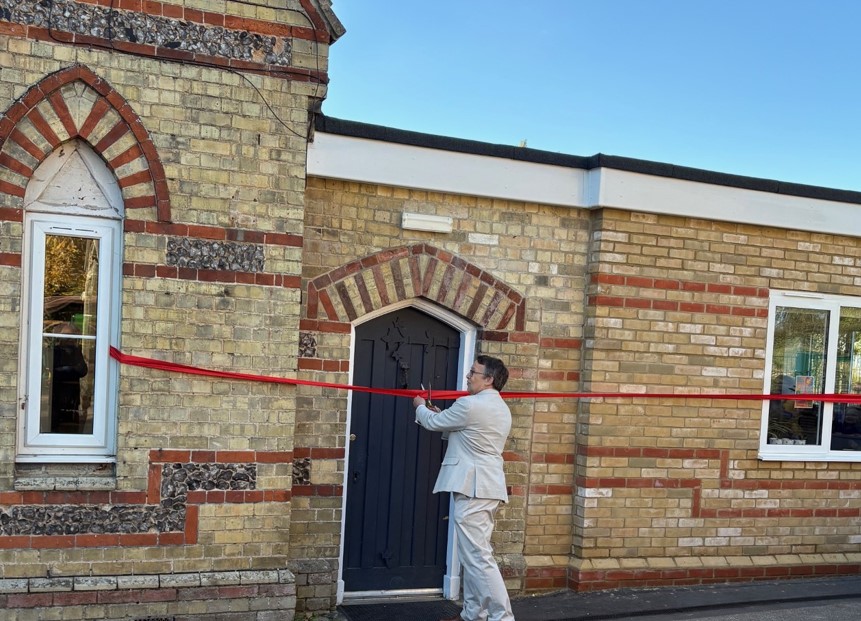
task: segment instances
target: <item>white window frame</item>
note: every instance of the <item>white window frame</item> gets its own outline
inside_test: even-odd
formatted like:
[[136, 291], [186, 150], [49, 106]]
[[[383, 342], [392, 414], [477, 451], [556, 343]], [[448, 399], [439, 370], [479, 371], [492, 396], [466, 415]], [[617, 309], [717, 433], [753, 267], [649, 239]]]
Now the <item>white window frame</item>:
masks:
[[[121, 221], [36, 212], [25, 214], [24, 286], [23, 291], [19, 396], [22, 414], [19, 418], [17, 462], [113, 462], [116, 454], [117, 363], [109, 357], [109, 347], [118, 343], [119, 286]], [[98, 302], [96, 311], [95, 358], [93, 397], [93, 434], [40, 433], [41, 383], [44, 295], [45, 241], [47, 235], [71, 236], [99, 240]]]
[[[119, 347], [124, 201], [116, 177], [101, 158], [84, 141], [72, 140], [55, 149], [35, 170], [25, 191], [22, 254], [21, 324], [19, 350], [17, 450], [16, 461], [26, 463], [111, 463], [116, 461], [119, 364], [109, 356], [109, 347]], [[45, 235], [63, 235], [99, 239], [99, 263], [95, 361], [90, 373], [94, 373], [93, 400], [93, 429], [91, 434], [41, 433], [40, 425], [45, 253]]]
[[[763, 394], [771, 394], [771, 379], [773, 363], [773, 346], [775, 327], [775, 316], [777, 307], [789, 307], [829, 311], [828, 342], [826, 353], [826, 370], [823, 389], [823, 394], [833, 394], [835, 390], [837, 365], [839, 325], [841, 308], [850, 307], [861, 308], [861, 298], [795, 291], [783, 291], [771, 290], [770, 295]], [[794, 445], [768, 444], [769, 400], [763, 400], [761, 420], [759, 458], [765, 461], [815, 461], [856, 462], [861, 461], [861, 451], [831, 451], [830, 444], [832, 432], [834, 403], [828, 402], [822, 403], [821, 436], [823, 440], [823, 445]], [[816, 400], [814, 394], [812, 400]]]

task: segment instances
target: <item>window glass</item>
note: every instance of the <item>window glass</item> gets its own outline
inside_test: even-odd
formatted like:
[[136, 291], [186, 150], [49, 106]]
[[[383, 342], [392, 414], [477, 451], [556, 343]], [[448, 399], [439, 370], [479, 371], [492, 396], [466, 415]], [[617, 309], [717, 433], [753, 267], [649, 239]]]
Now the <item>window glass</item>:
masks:
[[[861, 396], [861, 308], [844, 307], [841, 309], [838, 339], [838, 353], [835, 392], [839, 394], [851, 394]], [[842, 451], [861, 451], [861, 404], [834, 403], [831, 437], [831, 449]]]
[[28, 251], [25, 275], [26, 304], [22, 308], [27, 318], [23, 339], [26, 354], [22, 357], [22, 422], [17, 461], [69, 461], [113, 459], [116, 423], [116, 366], [110, 362], [108, 349], [116, 337], [115, 309], [118, 305], [119, 254], [113, 251], [120, 232], [120, 222], [34, 213], [25, 218]]
[[[827, 370], [826, 361], [830, 315], [829, 310], [778, 306], [774, 314], [774, 333], [772, 347], [771, 394], [822, 394]], [[768, 411], [768, 443], [780, 445], [819, 445], [822, 441], [822, 420], [823, 402], [811, 400], [770, 400]]]
[[91, 434], [93, 429], [93, 392], [94, 388], [96, 339], [99, 239], [54, 235], [45, 235], [45, 246], [41, 390], [40, 433]]

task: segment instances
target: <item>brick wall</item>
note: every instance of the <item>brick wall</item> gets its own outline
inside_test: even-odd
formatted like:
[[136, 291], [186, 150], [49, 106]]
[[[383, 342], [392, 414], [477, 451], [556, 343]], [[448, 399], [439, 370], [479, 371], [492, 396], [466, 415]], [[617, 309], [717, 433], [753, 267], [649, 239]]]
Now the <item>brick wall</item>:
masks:
[[[569, 585], [580, 590], [635, 585], [658, 585], [857, 572], [861, 566], [855, 533], [860, 516], [861, 465], [852, 463], [758, 461], [761, 409], [759, 401], [634, 398], [585, 401], [577, 441], [576, 531]], [[854, 238], [603, 209], [595, 215], [589, 272], [583, 384], [588, 391], [642, 393], [697, 392], [762, 393], [769, 288], [813, 291], [858, 296], [857, 268], [861, 247]]]
[[[606, 209], [586, 212], [311, 178], [307, 193], [302, 337], [311, 345], [298, 362], [308, 378], [345, 382], [348, 377], [350, 322], [398, 300], [420, 295], [454, 311], [484, 327], [479, 349], [506, 358], [513, 372], [511, 390], [630, 393], [625, 399], [527, 400], [512, 403], [515, 421], [506, 457], [512, 500], [501, 513], [494, 541], [512, 592], [570, 587], [583, 590], [630, 585], [661, 585], [808, 575], [830, 575], [858, 571], [860, 561], [851, 532], [859, 516], [856, 465], [757, 461], [761, 410], [759, 401], [637, 398], [638, 393], [706, 392], [762, 392], [769, 288], [787, 288], [856, 295], [857, 247], [855, 239]], [[310, 461], [310, 477], [335, 486], [343, 479], [341, 449], [346, 427], [346, 402], [340, 395], [308, 390], [297, 409], [297, 444], [337, 449]], [[294, 550], [300, 555], [336, 555], [340, 521], [334, 502], [312, 494], [297, 521], [317, 520], [313, 535], [293, 531]], [[455, 223], [451, 235], [401, 230], [399, 214], [406, 211], [451, 216]], [[512, 306], [511, 321], [499, 323], [506, 311], [477, 312], [488, 293], [472, 286], [469, 274], [500, 290], [499, 299]], [[318, 595], [327, 593], [323, 576], [313, 588]], [[509, 299], [506, 286], [521, 297]]]
[[[410, 297], [425, 297], [482, 327], [479, 351], [504, 358], [511, 371], [508, 390], [569, 391], [578, 386], [585, 288], [585, 257], [590, 223], [585, 213], [559, 208], [311, 178], [306, 193], [304, 288], [306, 293], [300, 329], [308, 347], [298, 362], [304, 378], [345, 383], [349, 379], [350, 321]], [[514, 422], [505, 457], [511, 497], [499, 514], [493, 543], [510, 588], [515, 594], [530, 584], [539, 589], [564, 586], [567, 561], [571, 550], [576, 402], [537, 399], [511, 402]], [[323, 390], [302, 388], [298, 399], [296, 447], [311, 447], [310, 482], [338, 486], [330, 499], [317, 494], [295, 501], [290, 547], [297, 558], [337, 558], [340, 532], [340, 502], [347, 411], [345, 395]], [[455, 230], [449, 235], [403, 230], [399, 224], [402, 211], [453, 217]], [[334, 584], [321, 579], [314, 587], [314, 594], [335, 596]], [[314, 459], [314, 452], [325, 447], [337, 450]], [[301, 602], [304, 587], [297, 587]]]
[[[125, 208], [120, 349], [125, 353], [235, 372], [289, 376], [297, 371], [306, 146], [310, 109], [325, 93], [328, 44], [332, 38], [325, 20], [310, 3], [297, 0], [268, 7], [236, 4], [226, 14], [200, 10], [197, 3], [61, 3], [65, 12], [57, 10], [35, 26], [27, 15], [44, 10], [38, 3], [9, 6], [0, 23], [0, 190], [0, 358], [0, 511], [9, 516], [36, 514], [36, 520], [16, 522], [0, 536], [0, 586], [5, 607], [38, 616], [49, 606], [65, 606], [64, 618], [92, 617], [96, 605], [109, 618], [196, 613], [222, 606], [246, 619], [291, 618], [295, 607], [294, 580], [288, 566], [296, 391], [292, 387], [167, 373], [125, 365], [120, 368], [117, 462], [102, 468], [84, 464], [15, 465], [24, 191], [38, 164], [70, 138], [85, 141], [100, 155], [119, 181]], [[110, 9], [116, 28], [113, 38], [84, 22]], [[122, 585], [133, 574], [156, 582], [141, 586], [88, 588], [87, 579]], [[98, 521], [110, 513], [123, 524], [107, 528]], [[213, 583], [204, 577], [236, 575], [236, 581]], [[32, 580], [63, 579], [34, 590]], [[182, 585], [169, 584], [173, 576], [188, 577]], [[214, 32], [220, 45], [207, 47]], [[160, 34], [160, 43], [145, 38]]]
[[[796, 289], [858, 296], [861, 245], [851, 238], [605, 209], [590, 211], [314, 178], [304, 179], [309, 110], [325, 95], [327, 21], [303, 0], [270, 8], [240, 4], [219, 15], [182, 2], [117, 3], [114, 19], [128, 27], [110, 40], [74, 26], [83, 13], [107, 10], [101, 3], [62, 3], [74, 20], [35, 26], [9, 2], [0, 27], [0, 324], [0, 511], [7, 515], [39, 514], [41, 530], [29, 530], [22, 519], [0, 537], [0, 598], [37, 616], [50, 605], [65, 605], [67, 619], [86, 614], [81, 607], [150, 597], [178, 602], [213, 597], [248, 606], [246, 618], [268, 618], [254, 599], [281, 598], [283, 619], [292, 615], [292, 570], [300, 613], [330, 609], [336, 601], [348, 404], [343, 391], [186, 376], [129, 366], [120, 369], [118, 462], [105, 471], [86, 465], [15, 466], [24, 191], [39, 163], [69, 138], [87, 141], [115, 173], [125, 202], [121, 347], [127, 353], [223, 370], [344, 383], [350, 378], [351, 323], [402, 300], [422, 297], [479, 326], [479, 351], [504, 358], [512, 372], [508, 389], [541, 392], [762, 391], [769, 289]], [[759, 403], [632, 397], [621, 399], [523, 399], [511, 403], [515, 422], [505, 455], [511, 501], [500, 511], [494, 543], [511, 591], [669, 584], [858, 571], [859, 469], [854, 463], [758, 462]], [[448, 235], [403, 230], [402, 212], [449, 216], [455, 225]], [[96, 532], [99, 507], [122, 509], [124, 530]], [[213, 28], [226, 28], [225, 50], [188, 47], [189, 33], [198, 33], [201, 46]], [[170, 45], [160, 46], [134, 33], [146, 11]], [[148, 613], [195, 614], [190, 607], [152, 605]], [[148, 577], [146, 586], [128, 582], [132, 573]], [[210, 582], [233, 572], [240, 582]]]
[[295, 606], [295, 587], [293, 574], [286, 570], [274, 571], [242, 571], [133, 575], [106, 578], [100, 577], [0, 579], [0, 606], [11, 618], [23, 620], [63, 618], [100, 619], [147, 618], [181, 618], [187, 620], [223, 618], [228, 619], [254, 618], [263, 621], [289, 619]]

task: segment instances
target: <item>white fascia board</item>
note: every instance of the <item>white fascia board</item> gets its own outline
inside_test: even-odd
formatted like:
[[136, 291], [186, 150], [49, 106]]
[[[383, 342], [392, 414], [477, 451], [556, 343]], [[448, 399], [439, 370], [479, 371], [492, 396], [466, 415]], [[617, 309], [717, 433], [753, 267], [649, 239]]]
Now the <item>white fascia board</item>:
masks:
[[314, 176], [448, 193], [571, 207], [584, 207], [584, 191], [587, 175], [585, 170], [494, 157], [462, 153], [317, 132], [308, 150], [308, 176]]
[[861, 205], [730, 187], [603, 168], [600, 174], [597, 205], [627, 210], [790, 229], [850, 236], [861, 236]]
[[861, 205], [752, 190], [626, 171], [603, 167], [589, 170], [527, 162], [483, 155], [469, 154], [317, 132], [308, 150], [308, 175], [335, 179], [542, 204], [591, 209], [606, 207], [632, 211], [861, 237]]

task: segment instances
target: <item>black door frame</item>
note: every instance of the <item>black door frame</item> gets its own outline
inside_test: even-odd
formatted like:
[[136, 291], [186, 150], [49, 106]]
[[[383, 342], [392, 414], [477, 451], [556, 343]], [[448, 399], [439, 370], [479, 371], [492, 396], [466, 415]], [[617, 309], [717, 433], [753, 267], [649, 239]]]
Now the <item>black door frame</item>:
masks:
[[[477, 329], [475, 325], [445, 308], [420, 298], [416, 298], [397, 303], [367, 314], [355, 321], [351, 327], [350, 360], [350, 380], [352, 384], [355, 361], [355, 330], [358, 325], [404, 308], [411, 307], [421, 311], [457, 330], [461, 335], [459, 368], [458, 372], [459, 384], [455, 387], [444, 387], [450, 389], [465, 389], [465, 374], [467, 366], [471, 365], [474, 357], [477, 337]], [[446, 557], [447, 569], [440, 588], [444, 598], [454, 600], [459, 597], [461, 580], [459, 562], [457, 558], [453, 522], [449, 520]], [[345, 595], [343, 575], [345, 533], [346, 529], [346, 511], [347, 477], [349, 469], [345, 466], [344, 471], [338, 581], [337, 592], [337, 604], [343, 603]], [[352, 391], [347, 397], [347, 422], [344, 463], [349, 464], [352, 402]], [[383, 596], [390, 592], [382, 591], [366, 595]], [[404, 590], [397, 593], [403, 594]]]

